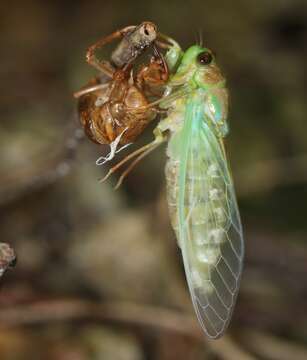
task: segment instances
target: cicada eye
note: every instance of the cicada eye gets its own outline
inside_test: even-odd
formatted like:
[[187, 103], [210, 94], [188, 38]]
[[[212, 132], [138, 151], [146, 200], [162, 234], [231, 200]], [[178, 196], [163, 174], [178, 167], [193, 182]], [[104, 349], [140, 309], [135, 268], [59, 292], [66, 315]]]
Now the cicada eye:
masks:
[[205, 51], [201, 53], [197, 56], [197, 60], [199, 64], [204, 65], [208, 65], [212, 62], [213, 58], [212, 54], [210, 52], [206, 51]]

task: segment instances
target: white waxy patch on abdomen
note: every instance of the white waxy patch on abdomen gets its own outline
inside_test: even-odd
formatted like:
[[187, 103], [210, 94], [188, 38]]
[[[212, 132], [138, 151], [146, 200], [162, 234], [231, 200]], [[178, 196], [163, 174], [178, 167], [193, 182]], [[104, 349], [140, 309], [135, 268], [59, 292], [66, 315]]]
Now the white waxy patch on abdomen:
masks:
[[218, 166], [215, 164], [210, 164], [207, 171], [207, 175], [212, 178], [216, 178], [220, 177], [218, 173]]
[[216, 220], [220, 223], [221, 223], [225, 221], [225, 214], [222, 208], [220, 207], [218, 207], [213, 210], [213, 211], [216, 217]]
[[204, 223], [197, 225], [193, 225], [191, 229], [193, 242], [194, 240], [196, 244], [196, 245], [200, 246], [204, 245], [209, 244], [209, 240], [207, 236], [205, 236], [207, 232], [208, 226], [206, 223]]
[[209, 244], [209, 238], [203, 235], [205, 235], [204, 231], [203, 233], [198, 232], [195, 234], [193, 234], [193, 239], [195, 240], [196, 244], [200, 246]]
[[204, 263], [208, 265], [212, 265], [216, 264], [218, 259], [220, 255], [220, 251], [219, 248], [215, 247], [209, 247], [205, 249], [199, 250], [197, 256], [198, 260], [202, 263]]
[[208, 239], [210, 243], [219, 244], [221, 244], [224, 240], [224, 233], [223, 229], [222, 229], [216, 228], [218, 229], [213, 229], [209, 231], [208, 235]]
[[200, 274], [199, 271], [194, 269], [195, 270], [192, 270], [191, 274], [191, 278], [193, 285], [193, 286], [197, 288], [202, 286], [202, 279]]
[[212, 229], [207, 232], [206, 226], [205, 224], [203, 225], [194, 226], [192, 235], [196, 245], [200, 246], [212, 244], [218, 245], [224, 242], [225, 240], [225, 233], [223, 229], [222, 228], [218, 228]]
[[190, 212], [191, 221], [193, 225], [198, 225], [206, 223], [209, 214], [209, 210], [207, 204], [203, 203], [197, 203], [199, 204], [195, 204]]
[[222, 194], [222, 191], [223, 190], [214, 188], [209, 190], [209, 200], [214, 201], [214, 200], [218, 200], [220, 199]]

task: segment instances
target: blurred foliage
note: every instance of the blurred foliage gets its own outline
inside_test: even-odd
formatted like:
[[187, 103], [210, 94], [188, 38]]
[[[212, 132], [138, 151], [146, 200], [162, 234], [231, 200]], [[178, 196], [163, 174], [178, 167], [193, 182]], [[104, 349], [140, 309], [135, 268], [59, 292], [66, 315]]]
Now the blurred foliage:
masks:
[[[306, 217], [307, 209], [307, 127], [306, 123], [307, 43], [307, 2], [302, 0], [260, 1], [193, 0], [189, 1], [43, 1], [0, 3], [1, 82], [0, 101], [1, 110], [0, 133], [0, 216], [1, 240], [10, 243], [18, 253], [18, 267], [3, 276], [0, 297], [0, 358], [4, 360], [44, 359], [59, 360], [110, 359], [114, 360], [169, 359], [307, 359], [306, 277], [307, 273]], [[172, 36], [185, 47], [196, 41], [198, 29], [202, 32], [205, 44], [217, 52], [218, 60], [226, 75], [231, 95], [230, 125], [231, 133], [227, 141], [246, 237], [246, 259], [241, 292], [228, 335], [214, 344], [201, 337], [191, 308], [175, 237], [170, 227], [165, 200], [163, 169], [165, 158], [164, 149], [157, 150], [132, 173], [119, 191], [113, 192], [114, 179], [102, 184], [97, 181], [108, 169], [96, 168], [95, 161], [106, 150], [80, 138], [72, 93], [83, 85], [96, 72], [85, 63], [85, 49], [100, 37], [124, 26], [139, 23], [144, 20], [150, 20], [156, 23], [161, 31]], [[61, 299], [102, 304], [117, 304], [118, 314], [112, 313], [100, 320], [95, 307], [71, 316], [69, 305], [61, 307]], [[166, 311], [164, 316], [149, 316], [148, 306]], [[127, 302], [139, 304], [142, 310], [131, 316]], [[137, 146], [151, 139], [151, 129], [147, 130]], [[177, 326], [180, 317], [192, 322], [191, 326]], [[44, 306], [42, 313], [31, 306], [38, 303]]]

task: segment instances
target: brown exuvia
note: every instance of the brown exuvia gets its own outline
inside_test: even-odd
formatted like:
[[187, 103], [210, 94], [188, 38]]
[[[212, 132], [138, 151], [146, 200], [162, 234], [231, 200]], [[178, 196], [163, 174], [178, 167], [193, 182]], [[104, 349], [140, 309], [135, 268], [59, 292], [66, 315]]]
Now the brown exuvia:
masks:
[[[149, 104], [149, 100], [161, 97], [164, 86], [168, 79], [168, 69], [163, 57], [155, 43], [157, 34], [155, 25], [149, 22], [145, 22], [137, 26], [130, 26], [117, 31], [93, 44], [88, 50], [86, 56], [87, 62], [102, 73], [96, 77], [74, 95], [78, 100], [78, 109], [81, 123], [87, 136], [94, 142], [100, 144], [110, 144], [118, 138], [118, 144], [124, 145], [133, 142], [144, 129], [155, 117], [158, 110]], [[95, 50], [118, 38], [122, 38], [122, 40], [111, 56], [111, 62], [97, 60]], [[148, 64], [142, 66], [135, 71], [134, 67], [135, 61], [150, 44], [153, 48], [153, 54]]]

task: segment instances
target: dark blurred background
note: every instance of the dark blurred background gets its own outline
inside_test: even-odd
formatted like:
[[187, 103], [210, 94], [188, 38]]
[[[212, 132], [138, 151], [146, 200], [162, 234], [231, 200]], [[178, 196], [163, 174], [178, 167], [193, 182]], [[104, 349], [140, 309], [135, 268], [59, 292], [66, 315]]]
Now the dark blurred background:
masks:
[[[134, 1], [53, 1], [1, 2], [0, 33], [0, 102], [1, 110], [0, 133], [0, 217], [1, 241], [11, 243], [18, 255], [18, 266], [2, 276], [0, 298], [0, 360], [65, 360], [104, 359], [108, 360], [229, 359], [307, 359], [307, 221], [307, 118], [306, 88], [307, 78], [307, 4], [305, 0], [261, 1], [192, 0], [188, 1]], [[227, 142], [246, 237], [246, 258], [241, 290], [230, 327], [225, 337], [215, 342], [206, 340], [199, 330], [188, 295], [179, 252], [168, 218], [164, 176], [165, 148], [158, 149], [133, 171], [118, 192], [112, 190], [117, 176], [102, 184], [97, 181], [108, 169], [95, 166], [95, 160], [108, 150], [86, 140], [79, 139], [76, 103], [71, 94], [86, 83], [96, 72], [85, 63], [85, 49], [99, 38], [127, 25], [137, 24], [145, 20], [155, 21], [161, 31], [173, 37], [185, 48], [194, 43], [200, 29], [207, 46], [216, 51], [219, 62], [227, 78], [231, 96], [230, 122], [231, 132]], [[152, 125], [135, 147], [151, 139]]]

